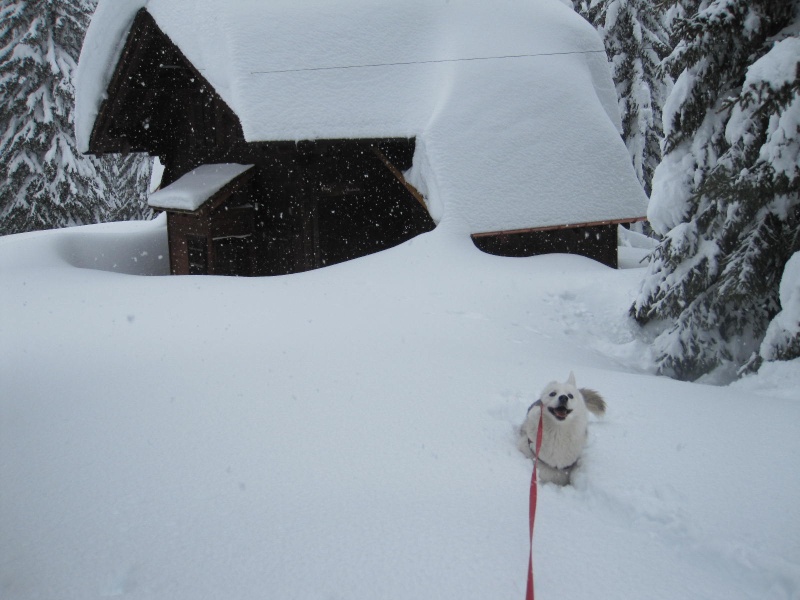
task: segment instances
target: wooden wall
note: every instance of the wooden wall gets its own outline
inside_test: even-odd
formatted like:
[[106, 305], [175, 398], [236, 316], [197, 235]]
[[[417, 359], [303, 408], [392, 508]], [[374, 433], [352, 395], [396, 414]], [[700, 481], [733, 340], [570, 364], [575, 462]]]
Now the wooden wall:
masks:
[[494, 255], [514, 257], [523, 257], [554, 253], [565, 253], [581, 255], [598, 261], [613, 268], [618, 267], [617, 250], [617, 224], [602, 224], [565, 228], [554, 228], [534, 230], [503, 232], [473, 235], [473, 241], [480, 250]]
[[[376, 252], [399, 244], [435, 227], [425, 207], [402, 180], [399, 170], [409, 168], [415, 140], [348, 141], [286, 146], [263, 144], [242, 145], [230, 150], [227, 159], [233, 162], [255, 165], [250, 182], [217, 206], [211, 201], [194, 213], [169, 212], [168, 221], [173, 274], [195, 273], [200, 262], [191, 260], [190, 247], [197, 248], [198, 238], [205, 239], [208, 274], [275, 275], [299, 272], [334, 264]], [[394, 171], [386, 166], [391, 160], [401, 165]], [[194, 255], [203, 254], [195, 248]]]

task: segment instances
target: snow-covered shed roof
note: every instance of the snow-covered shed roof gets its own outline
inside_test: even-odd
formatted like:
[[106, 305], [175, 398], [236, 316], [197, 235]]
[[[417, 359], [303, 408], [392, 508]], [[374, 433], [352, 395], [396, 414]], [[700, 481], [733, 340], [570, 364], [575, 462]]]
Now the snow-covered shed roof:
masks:
[[416, 137], [416, 149], [408, 180], [424, 193], [433, 219], [470, 233], [633, 219], [644, 216], [647, 202], [620, 137], [616, 97], [601, 40], [590, 25], [560, 0], [304, 0], [225, 0], [100, 0], [85, 40], [78, 69], [76, 126], [79, 147], [87, 152], [94, 122], [136, 12], [143, 6], [240, 119], [246, 141]]
[[149, 205], [161, 209], [185, 211], [195, 211], [211, 197], [224, 188], [254, 165], [226, 164], [210, 164], [201, 166], [187, 173], [170, 185], [151, 194], [149, 198]]

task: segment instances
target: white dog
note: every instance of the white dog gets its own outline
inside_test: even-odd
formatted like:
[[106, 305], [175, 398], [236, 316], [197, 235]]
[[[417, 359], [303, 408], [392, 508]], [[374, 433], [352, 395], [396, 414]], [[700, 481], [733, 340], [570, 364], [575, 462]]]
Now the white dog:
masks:
[[588, 412], [601, 416], [605, 415], [606, 404], [602, 397], [594, 390], [576, 387], [574, 374], [570, 373], [567, 383], [551, 382], [543, 391], [539, 399], [529, 409], [525, 420], [521, 426], [518, 447], [528, 458], [534, 458], [540, 413], [544, 407], [542, 442], [538, 459], [538, 471], [540, 481], [563, 485], [569, 484], [572, 470], [576, 467], [585, 444], [587, 436]]

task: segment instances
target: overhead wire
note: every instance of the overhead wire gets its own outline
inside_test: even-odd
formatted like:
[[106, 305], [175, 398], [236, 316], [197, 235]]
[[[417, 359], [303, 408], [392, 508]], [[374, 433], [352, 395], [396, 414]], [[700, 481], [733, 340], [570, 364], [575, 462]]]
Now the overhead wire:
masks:
[[[251, 75], [262, 75], [309, 72], [355, 69], [402, 66], [434, 64], [478, 61], [501, 60], [564, 55], [607, 53], [603, 50], [591, 50], [556, 52], [476, 57], [414, 61], [409, 61], [337, 66], [297, 68], [291, 69], [281, 69], [262, 71], [252, 71]], [[653, 48], [643, 48], [648, 50]]]

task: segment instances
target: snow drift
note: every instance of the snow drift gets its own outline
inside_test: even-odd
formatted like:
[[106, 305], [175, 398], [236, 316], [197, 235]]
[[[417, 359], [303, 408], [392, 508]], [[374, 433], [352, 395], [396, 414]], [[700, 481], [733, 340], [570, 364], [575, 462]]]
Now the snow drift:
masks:
[[[797, 476], [800, 362], [765, 365], [762, 374], [723, 389], [653, 377], [647, 347], [626, 315], [642, 269], [613, 270], [581, 257], [560, 255], [515, 259], [483, 255], [467, 241], [438, 229], [385, 252], [313, 272], [275, 278], [165, 277], [166, 226], [163, 217], [156, 222], [105, 225], [0, 238], [0, 349], [0, 591], [8, 600], [126, 598], [193, 600], [198, 598], [523, 599], [527, 556], [527, 501], [531, 464], [515, 449], [515, 429], [544, 384], [575, 371], [579, 385], [600, 389], [610, 404], [606, 419], [592, 422], [585, 461], [571, 488], [542, 487], [539, 497], [535, 547], [537, 598], [790, 599], [800, 595], [800, 487]], [[627, 264], [636, 264], [636, 240], [624, 248]]]

